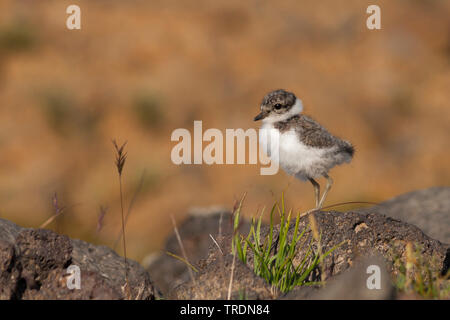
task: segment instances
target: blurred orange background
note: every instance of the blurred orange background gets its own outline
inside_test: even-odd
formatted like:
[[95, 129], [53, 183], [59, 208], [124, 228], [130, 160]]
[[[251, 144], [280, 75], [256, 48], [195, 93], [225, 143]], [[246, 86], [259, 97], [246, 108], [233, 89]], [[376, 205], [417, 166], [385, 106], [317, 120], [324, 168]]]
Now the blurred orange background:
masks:
[[[59, 205], [66, 207], [64, 213], [47, 227], [73, 237], [112, 247], [120, 230], [120, 206], [112, 140], [127, 141], [128, 156], [123, 177], [126, 206], [131, 201], [145, 171], [141, 192], [137, 196], [127, 226], [127, 244], [129, 256], [138, 260], [161, 248], [165, 237], [172, 229], [170, 218], [171, 213], [180, 221], [190, 208], [219, 205], [229, 208], [247, 191], [244, 214], [254, 216], [263, 207], [271, 207], [284, 190], [288, 207], [303, 211], [314, 207], [313, 186], [290, 178], [281, 171], [275, 176], [260, 176], [258, 165], [174, 165], [170, 159], [172, 131], [177, 128], [193, 129], [193, 120], [203, 120], [203, 128], [258, 128], [253, 121], [263, 96], [270, 90], [284, 88], [294, 92], [303, 100], [305, 111], [336, 135], [349, 140], [357, 147], [353, 163], [331, 170], [335, 182], [326, 204], [348, 201], [380, 201], [411, 190], [450, 184], [449, 148], [450, 134], [450, 1], [367, 1], [363, 0], [343, 1], [218, 1], [144, 0], [50, 1], [0, 0], [0, 216], [27, 227], [37, 227], [53, 215], [52, 196], [56, 191]], [[382, 30], [368, 30], [366, 9], [371, 3], [381, 6]], [[68, 30], [66, 9], [71, 3], [81, 6], [81, 30]], [[96, 232], [100, 205], [108, 207], [103, 228]]]

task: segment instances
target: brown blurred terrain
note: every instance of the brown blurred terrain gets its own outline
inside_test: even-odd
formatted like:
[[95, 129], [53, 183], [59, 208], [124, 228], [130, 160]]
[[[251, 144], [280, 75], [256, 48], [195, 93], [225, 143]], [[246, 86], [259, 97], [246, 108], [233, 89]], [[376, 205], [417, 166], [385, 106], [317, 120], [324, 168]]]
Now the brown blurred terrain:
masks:
[[[52, 197], [55, 192], [65, 212], [49, 227], [72, 237], [112, 246], [120, 230], [120, 205], [111, 139], [128, 140], [128, 158], [124, 170], [125, 200], [129, 203], [144, 176], [141, 190], [136, 199], [127, 227], [128, 255], [138, 260], [161, 247], [164, 238], [171, 229], [170, 213], [181, 219], [189, 207], [219, 205], [230, 208], [247, 191], [244, 212], [253, 216], [263, 207], [271, 207], [284, 190], [288, 207], [305, 211], [313, 206], [313, 188], [280, 172], [273, 176], [260, 176], [258, 165], [208, 165], [175, 166], [169, 158], [174, 143], [170, 141], [171, 132], [178, 127], [193, 131], [193, 120], [203, 120], [203, 128], [257, 128], [253, 120], [263, 96], [270, 90], [284, 88], [296, 93], [304, 102], [305, 112], [322, 123], [333, 133], [354, 143], [356, 148], [355, 161], [330, 171], [335, 183], [326, 204], [348, 201], [379, 201], [411, 190], [450, 184], [449, 148], [450, 132], [450, 2], [436, 0], [418, 1], [281, 1], [195, 1], [165, 0], [29, 1], [0, 0], [0, 216], [27, 227], [38, 227], [53, 214]], [[65, 26], [66, 6], [77, 3], [82, 9], [82, 29], [70, 31]], [[371, 3], [381, 6], [382, 30], [369, 31], [366, 27], [366, 9]], [[108, 208], [103, 229], [96, 233], [100, 204]]]

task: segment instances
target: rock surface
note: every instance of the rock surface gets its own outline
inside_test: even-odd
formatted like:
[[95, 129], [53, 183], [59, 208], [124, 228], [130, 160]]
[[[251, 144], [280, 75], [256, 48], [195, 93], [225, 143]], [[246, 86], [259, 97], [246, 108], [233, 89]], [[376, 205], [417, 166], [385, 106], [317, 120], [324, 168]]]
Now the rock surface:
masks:
[[[317, 212], [311, 214], [315, 219], [318, 231], [322, 236], [321, 241], [322, 251], [325, 252], [338, 245], [331, 255], [327, 256], [323, 262], [325, 272], [324, 277], [328, 278], [344, 271], [351, 267], [357, 258], [374, 255], [380, 255], [387, 261], [390, 272], [396, 272], [391, 266], [396, 258], [405, 259], [406, 249], [406, 244], [410, 242], [421, 248], [420, 252], [424, 261], [432, 271], [439, 272], [446, 268], [444, 264], [449, 246], [427, 236], [416, 226], [383, 215], [380, 211], [370, 213], [329, 211], [331, 212]], [[304, 235], [310, 239], [313, 235], [309, 226], [310, 220], [307, 215], [300, 220], [300, 229], [308, 228]], [[301, 261], [307, 249], [303, 246], [297, 253], [294, 262]], [[294, 228], [291, 224], [291, 234]]]
[[[409, 243], [414, 244], [419, 250], [423, 264], [433, 272], [444, 274], [448, 272], [450, 265], [450, 245], [435, 239], [431, 235], [444, 239], [448, 231], [448, 188], [432, 188], [400, 196], [368, 209], [345, 212], [328, 212], [316, 211], [300, 219], [299, 228], [304, 231], [305, 244], [319, 234], [321, 252], [337, 247], [310, 276], [309, 281], [326, 281], [326, 287], [298, 287], [285, 295], [278, 294], [265, 280], [252, 273], [252, 253], [248, 251], [248, 265], [244, 264], [236, 257], [231, 288], [231, 299], [381, 299], [402, 298], [391, 286], [389, 278], [397, 272], [395, 261], [406, 261], [406, 248]], [[107, 247], [93, 245], [80, 240], [74, 240], [47, 230], [22, 228], [8, 221], [0, 219], [0, 299], [126, 299], [124, 259]], [[209, 210], [191, 214], [178, 228], [189, 261], [199, 270], [194, 275], [194, 281], [190, 279], [187, 265], [165, 254], [158, 254], [149, 265], [150, 274], [163, 289], [166, 299], [227, 299], [233, 260], [231, 253], [232, 214], [224, 210]], [[149, 278], [149, 274], [136, 262], [129, 261], [129, 280], [132, 299], [152, 299], [159, 295]], [[381, 290], [367, 290], [367, 265], [379, 265], [381, 273]], [[67, 286], [68, 277], [67, 268], [72, 265], [79, 266], [81, 274], [81, 290], [70, 290]], [[175, 235], [170, 235], [164, 250], [182, 256], [179, 244]], [[308, 248], [298, 245], [293, 263], [298, 264], [303, 258]], [[279, 226], [275, 226], [272, 250], [277, 250]], [[248, 222], [240, 225], [240, 233], [246, 236], [249, 226]], [[261, 226], [261, 237], [269, 233], [269, 227]], [[319, 253], [319, 243], [314, 239], [312, 250]], [[292, 237], [295, 224], [291, 224], [288, 233], [288, 238]], [[422, 231], [414, 222], [426, 231]]]
[[362, 212], [381, 212], [386, 215], [399, 220], [405, 221], [418, 227], [427, 235], [435, 239], [445, 243], [450, 243], [450, 187], [433, 187], [427, 189], [410, 192], [381, 203], [378, 205], [370, 208], [359, 210]]
[[[384, 259], [380, 256], [374, 256], [370, 257], [366, 257], [357, 261], [353, 267], [327, 282], [324, 287], [319, 289], [307, 287], [298, 287], [285, 295], [281, 299], [294, 300], [301, 299], [324, 300], [388, 300], [396, 298], [396, 291], [391, 282], [391, 276], [386, 267]], [[373, 278], [368, 277], [375, 276], [375, 271], [379, 277], [379, 282]], [[367, 283], [368, 279], [370, 280], [370, 288]], [[371, 269], [375, 267], [377, 270]]]
[[[169, 299], [216, 299], [225, 300], [228, 296], [228, 291], [232, 270], [233, 256], [228, 254], [210, 263], [204, 264], [195, 277], [195, 281], [188, 281], [175, 288], [169, 295]], [[238, 300], [248, 299], [253, 300], [273, 299], [276, 296], [271, 292], [270, 287], [263, 278], [256, 276], [253, 271], [236, 257], [231, 290], [231, 299]]]
[[[125, 280], [124, 260], [109, 248], [102, 246], [95, 246], [80, 240], [71, 240], [66, 236], [57, 234], [53, 231], [41, 229], [28, 229], [22, 228], [6, 220], [0, 219], [0, 299], [125, 299], [127, 295], [124, 288]], [[146, 271], [137, 262], [129, 260], [129, 280], [131, 295], [131, 299], [153, 299], [155, 295], [155, 290]], [[80, 289], [69, 289], [67, 285], [70, 274], [67, 273], [67, 268], [71, 265], [76, 265], [80, 268], [81, 282]]]
[[[196, 265], [202, 259], [206, 258], [210, 247], [214, 244], [210, 235], [217, 241], [225, 235], [231, 234], [233, 230], [232, 223], [232, 216], [231, 212], [221, 209], [197, 209], [190, 212], [187, 217], [178, 227], [179, 233], [183, 243], [187, 257], [190, 263]], [[168, 238], [163, 252], [152, 255], [148, 264], [147, 269], [152, 276], [157, 287], [165, 294], [169, 293], [171, 289], [184, 282], [189, 280], [189, 273], [186, 264], [165, 253], [167, 252], [182, 256], [181, 250], [175, 234], [171, 234]], [[240, 231], [244, 233], [248, 232], [249, 226], [247, 222], [240, 226]]]
[[[323, 268], [317, 268], [308, 281], [330, 280], [330, 286], [328, 290], [298, 288], [290, 298], [339, 299], [352, 299], [360, 294], [364, 288], [363, 279], [367, 279], [367, 275], [358, 261], [364, 261], [365, 257], [377, 256], [385, 262], [389, 274], [396, 274], [393, 261], [398, 258], [405, 261], [406, 245], [410, 242], [417, 245], [421, 248], [420, 253], [425, 264], [434, 272], [444, 272], [448, 271], [449, 246], [427, 236], [418, 228], [410, 224], [386, 216], [379, 212], [366, 213], [358, 212], [316, 212], [301, 218], [299, 226], [301, 230], [305, 229], [306, 244], [313, 237], [313, 233], [309, 226], [311, 221], [309, 217], [314, 217], [318, 232], [322, 235], [321, 244], [323, 253], [335, 246], [340, 245], [323, 262]], [[195, 285], [190, 279], [174, 289], [170, 297], [182, 299], [213, 298], [223, 298], [230, 272], [230, 254], [231, 236], [226, 236], [220, 243], [222, 250], [225, 254], [225, 258], [217, 248], [211, 247], [209, 255], [203, 262], [204, 267], [197, 276]], [[249, 252], [249, 260], [246, 273], [241, 267], [237, 282], [244, 284], [252, 284], [256, 276], [251, 272], [252, 262], [251, 252]], [[392, 294], [391, 287], [383, 281], [384, 291], [369, 293], [365, 292], [365, 298], [390, 298]], [[252, 296], [261, 299], [266, 299], [275, 297], [269, 290], [261, 289], [258, 293], [250, 292]], [[297, 249], [293, 264], [298, 264], [303, 258], [306, 252], [306, 246]], [[261, 231], [263, 237], [269, 232], [268, 227], [263, 227]], [[292, 237], [295, 224], [291, 224], [288, 237]], [[268, 284], [258, 283], [256, 288], [267, 288]], [[274, 234], [275, 244], [279, 227], [275, 227]], [[317, 252], [318, 248], [316, 241], [312, 248]], [[342, 283], [347, 283], [346, 290], [342, 290]], [[226, 263], [221, 265], [221, 259], [225, 259]], [[276, 251], [276, 244], [272, 249]]]

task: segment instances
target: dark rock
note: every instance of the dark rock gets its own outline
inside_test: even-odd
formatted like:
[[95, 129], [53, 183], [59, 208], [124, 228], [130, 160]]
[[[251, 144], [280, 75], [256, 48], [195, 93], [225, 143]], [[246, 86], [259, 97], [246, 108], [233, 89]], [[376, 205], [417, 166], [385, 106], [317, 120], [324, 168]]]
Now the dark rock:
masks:
[[444, 260], [443, 265], [441, 272], [441, 276], [445, 276], [448, 272], [450, 269], [450, 248], [448, 248], [446, 254], [446, 256]]
[[81, 270], [81, 285], [79, 290], [68, 290], [67, 285], [67, 279], [68, 275], [65, 270], [57, 269], [53, 269], [49, 274], [47, 279], [39, 289], [40, 290], [26, 290], [23, 295], [22, 299], [37, 300], [89, 300], [93, 299], [100, 300], [116, 300], [124, 298], [122, 291], [109, 285], [105, 280], [105, 278], [98, 273], [90, 271]]
[[[195, 281], [189, 281], [182, 284], [171, 291], [169, 295], [169, 299], [227, 299], [233, 260], [233, 256], [229, 254], [204, 265], [195, 276]], [[263, 278], [256, 276], [253, 271], [236, 257], [231, 295], [231, 299], [235, 300], [244, 299], [259, 300], [268, 299], [272, 299], [276, 296], [272, 292], [270, 287]]]
[[[188, 216], [178, 227], [179, 232], [188, 259], [191, 264], [196, 265], [202, 259], [206, 258], [211, 246], [217, 249], [210, 236], [210, 233], [217, 242], [225, 235], [233, 233], [232, 213], [221, 209], [198, 209], [195, 211], [191, 211]], [[155, 281], [155, 285], [165, 294], [178, 285], [189, 280], [189, 273], [186, 264], [165, 253], [169, 252], [182, 257], [182, 253], [176, 237], [173, 233], [168, 237], [163, 253], [152, 255], [149, 260], [147, 269]], [[241, 232], [248, 232], [249, 228], [249, 224], [245, 221], [240, 227]]]
[[[95, 246], [80, 240], [71, 240], [67, 236], [59, 235], [50, 230], [38, 229], [24, 229], [0, 218], [0, 282], [0, 299], [123, 299], [127, 297], [123, 287], [125, 283], [124, 260], [109, 248], [101, 246]], [[154, 299], [155, 290], [146, 271], [136, 262], [129, 260], [129, 280], [132, 299]], [[79, 266], [81, 277], [81, 289], [69, 289], [67, 285], [68, 276], [67, 269], [71, 265]]]
[[360, 212], [381, 212], [386, 215], [409, 223], [418, 227], [426, 234], [435, 239], [445, 243], [450, 243], [450, 187], [432, 187], [432, 188], [410, 192], [396, 197], [373, 207], [360, 210]]
[[[391, 282], [391, 276], [387, 270], [384, 259], [378, 256], [364, 258], [357, 262], [350, 269], [335, 277], [329, 280], [324, 287], [310, 291], [310, 294], [306, 296], [302, 290], [295, 292], [289, 292], [286, 297], [288, 299], [296, 299], [329, 300], [386, 300], [395, 299], [396, 291]], [[375, 271], [378, 275], [379, 270], [379, 287], [369, 287], [367, 283], [370, 277], [374, 276], [374, 270], [367, 269], [372, 265], [379, 269]]]
[[16, 258], [13, 244], [2, 239], [0, 239], [0, 300], [10, 299], [12, 296], [13, 298], [18, 287], [18, 283], [20, 272], [14, 266], [15, 260]]
[[[363, 287], [363, 279], [367, 279], [368, 275], [363, 270], [366, 263], [364, 257], [379, 256], [386, 262], [387, 273], [382, 273], [382, 285], [386, 290], [374, 292], [365, 292], [364, 297], [368, 299], [377, 298], [387, 299], [392, 297], [392, 287], [388, 285], [388, 278], [385, 274], [395, 275], [397, 271], [394, 267], [394, 261], [399, 258], [405, 261], [406, 249], [406, 244], [410, 242], [418, 245], [423, 262], [433, 272], [443, 272], [446, 267], [446, 263], [448, 246], [427, 236], [418, 228], [405, 222], [396, 220], [379, 213], [344, 212], [315, 212], [310, 215], [315, 217], [318, 232], [321, 236], [321, 242], [322, 252], [326, 252], [337, 245], [333, 253], [326, 257], [321, 266], [312, 273], [308, 281], [319, 281], [323, 280], [331, 283], [327, 287], [318, 289], [313, 287], [297, 287], [292, 293], [281, 297], [285, 299], [352, 299], [352, 297], [362, 293]], [[301, 231], [305, 229], [305, 243], [309, 243], [313, 233], [310, 227], [310, 216], [305, 216], [300, 219], [299, 227]], [[220, 253], [217, 249], [211, 251], [204, 263], [208, 265], [220, 261]], [[293, 264], [297, 265], [302, 261], [308, 248], [304, 246], [297, 249]], [[221, 243], [223, 252], [230, 252], [231, 236], [227, 236]], [[275, 226], [274, 231], [274, 240], [273, 251], [276, 248], [279, 226]], [[248, 251], [248, 267], [252, 268], [252, 252]], [[265, 226], [261, 231], [262, 238], [266, 236], [270, 229]], [[293, 234], [294, 224], [292, 224], [288, 233], [289, 242]], [[341, 287], [347, 281], [348, 291], [344, 292]], [[319, 252], [316, 240], [312, 247], [314, 251]], [[378, 262], [383, 271], [384, 262]], [[355, 269], [345, 272], [353, 266], [357, 266]], [[334, 282], [335, 278], [339, 275], [343, 276]]]
[[283, 300], [304, 300], [311, 299], [311, 298], [316, 292], [320, 290], [320, 288], [315, 286], [298, 286], [285, 294], [281, 294], [278, 298], [278, 299]]
[[[79, 240], [75, 239], [71, 241], [73, 245], [72, 260], [72, 264], [78, 265], [82, 271], [84, 270], [90, 274], [93, 273], [97, 275], [102, 275], [101, 279], [110, 287], [116, 290], [124, 285], [125, 274], [124, 261], [123, 257], [120, 257], [116, 252], [105, 246], [98, 246]], [[154, 298], [154, 288], [148, 272], [135, 261], [128, 259], [128, 277], [132, 298], [138, 297], [141, 299], [146, 300]]]
[[72, 250], [72, 246], [68, 237], [59, 235], [49, 230], [37, 229], [24, 229], [17, 236], [15, 244], [16, 255], [19, 257], [18, 266], [21, 270], [21, 276], [26, 282], [27, 288], [39, 290], [41, 283], [45, 281], [49, 272], [54, 269], [65, 269], [70, 263]]
[[[353, 265], [355, 260], [360, 257], [376, 255], [381, 255], [388, 263], [389, 272], [397, 272], [392, 268], [395, 258], [405, 259], [406, 244], [410, 242], [419, 246], [423, 261], [433, 272], [441, 272], [443, 268], [448, 246], [427, 236], [417, 227], [404, 222], [387, 217], [381, 213], [341, 212], [329, 212], [316, 212], [311, 214], [315, 219], [318, 231], [322, 236], [321, 240], [322, 252], [326, 252], [337, 245], [333, 253], [324, 259], [323, 264], [324, 275], [315, 275], [320, 277], [328, 278], [343, 272]], [[300, 230], [307, 228], [305, 235], [309, 240], [313, 235], [311, 230], [308, 226], [310, 222], [309, 216], [305, 216], [300, 219]], [[301, 261], [308, 248], [302, 247], [297, 252], [294, 262]], [[295, 225], [291, 225], [291, 234]], [[313, 246], [317, 252], [317, 243]]]
[[[333, 253], [326, 257], [321, 266], [314, 271], [308, 280], [313, 281], [325, 280], [329, 282], [326, 288], [302, 287], [295, 288], [293, 293], [281, 297], [289, 299], [297, 298], [308, 299], [351, 299], [358, 296], [368, 299], [387, 299], [393, 297], [393, 289], [389, 282], [389, 277], [397, 272], [393, 262], [397, 259], [405, 259], [407, 243], [412, 243], [419, 246], [422, 260], [432, 272], [444, 272], [448, 267], [448, 246], [426, 235], [417, 227], [408, 223], [385, 216], [379, 208], [370, 212], [315, 212], [301, 218], [299, 226], [301, 230], [306, 230], [304, 236], [307, 244], [314, 235], [310, 227], [311, 218], [314, 217], [318, 232], [321, 236], [321, 247], [323, 253], [337, 246]], [[216, 239], [222, 249], [220, 250], [213, 244], [209, 245], [209, 254], [199, 265], [204, 266], [196, 277], [196, 285], [189, 278], [184, 283], [171, 291], [171, 297], [183, 299], [194, 299], [201, 298], [224, 299], [230, 272], [229, 268], [231, 247], [231, 234]], [[378, 263], [382, 273], [382, 291], [366, 291], [365, 282], [368, 277], [366, 264], [373, 260], [364, 259], [373, 256], [380, 257]], [[238, 281], [242, 284], [252, 280], [255, 276], [252, 271], [252, 254], [249, 250], [246, 272], [242, 270], [242, 262], [236, 261], [242, 271]], [[297, 248], [294, 265], [301, 262], [308, 248], [305, 246]], [[274, 243], [273, 250], [276, 250], [279, 225], [274, 228]], [[268, 226], [262, 226], [261, 231], [263, 237], [268, 234], [269, 230]], [[292, 237], [294, 226], [294, 222], [290, 227], [288, 238]], [[316, 240], [313, 244], [313, 250], [318, 253], [318, 245]], [[345, 292], [342, 288], [347, 281], [348, 287]], [[256, 295], [257, 297], [268, 298], [270, 295]], [[264, 286], [268, 286], [263, 279], [257, 278], [264, 282]]]
[[19, 233], [22, 229], [22, 228], [11, 222], [7, 220], [1, 219], [0, 220], [0, 237], [1, 239], [10, 243], [14, 243]]

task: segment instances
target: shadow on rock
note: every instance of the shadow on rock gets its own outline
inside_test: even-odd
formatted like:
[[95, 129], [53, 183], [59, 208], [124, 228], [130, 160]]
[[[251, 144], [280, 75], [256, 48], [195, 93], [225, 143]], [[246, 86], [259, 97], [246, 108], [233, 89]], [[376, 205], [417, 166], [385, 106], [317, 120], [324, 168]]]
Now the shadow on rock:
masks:
[[[231, 212], [220, 209], [198, 209], [189, 213], [187, 217], [178, 227], [179, 233], [188, 259], [191, 264], [198, 266], [199, 261], [206, 258], [210, 250], [218, 250], [212, 238], [218, 242], [226, 236], [232, 234], [233, 231], [232, 216]], [[182, 283], [190, 279], [187, 265], [171, 256], [165, 253], [168, 252], [172, 253], [182, 257], [181, 249], [175, 234], [171, 234], [168, 238], [162, 253], [153, 254], [147, 258], [147, 269], [155, 281], [155, 285], [161, 290], [163, 294], [168, 294], [170, 290]], [[249, 229], [249, 222], [245, 222], [239, 228], [240, 232], [247, 233]]]

